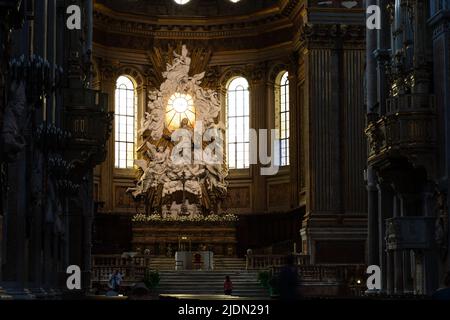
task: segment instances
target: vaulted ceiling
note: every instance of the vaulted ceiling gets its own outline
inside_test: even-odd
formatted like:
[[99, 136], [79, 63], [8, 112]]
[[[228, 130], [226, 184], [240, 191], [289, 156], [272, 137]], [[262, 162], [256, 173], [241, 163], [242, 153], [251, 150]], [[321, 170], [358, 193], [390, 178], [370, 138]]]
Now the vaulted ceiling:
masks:
[[302, 1], [294, 0], [240, 0], [237, 4], [227, 0], [192, 0], [184, 5], [178, 5], [172, 0], [96, 0], [94, 14], [94, 41], [104, 46], [146, 50], [156, 47], [166, 46], [168, 42], [181, 41], [188, 44], [190, 40], [195, 42], [196, 47], [202, 44], [216, 50], [231, 50], [263, 48], [284, 43], [290, 43], [298, 32], [301, 19], [300, 12]]
[[179, 5], [173, 0], [97, 0], [96, 3], [102, 4], [115, 11], [143, 15], [148, 17], [153, 16], [192, 17], [223, 17], [241, 15], [249, 15], [262, 10], [276, 7], [280, 5], [281, 0], [241, 0], [235, 4], [229, 0], [191, 0], [187, 3], [183, 5]]

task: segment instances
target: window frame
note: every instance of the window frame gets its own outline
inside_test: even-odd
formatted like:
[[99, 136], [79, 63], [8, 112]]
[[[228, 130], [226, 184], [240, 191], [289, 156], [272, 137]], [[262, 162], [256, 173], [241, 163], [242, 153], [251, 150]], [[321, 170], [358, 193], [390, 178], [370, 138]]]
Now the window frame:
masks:
[[[115, 85], [114, 96], [114, 115], [115, 119], [114, 124], [114, 169], [123, 172], [135, 169], [134, 162], [136, 158], [137, 131], [138, 103], [138, 98], [136, 81], [129, 75], [124, 74], [117, 77]], [[125, 106], [120, 107], [121, 99], [119, 90], [126, 91], [125, 102]], [[128, 94], [132, 92], [133, 110], [130, 115], [128, 111], [130, 108], [128, 104], [129, 100]], [[120, 150], [119, 146], [126, 144], [125, 153], [125, 159], [120, 158]], [[124, 133], [121, 132], [121, 120], [125, 120], [125, 124], [123, 124], [125, 127], [125, 140], [121, 139], [120, 135]], [[127, 79], [129, 82], [128, 86], [123, 83], [118, 83], [122, 77]], [[129, 152], [128, 148], [132, 144], [132, 158], [129, 158]], [[131, 133], [127, 130], [129, 126], [131, 121], [132, 127]], [[121, 161], [125, 161], [125, 166], [121, 165]], [[133, 138], [129, 138], [130, 134]], [[122, 89], [121, 86], [125, 86]]]
[[[275, 108], [275, 128], [279, 130], [278, 134], [279, 146], [278, 150], [279, 164], [280, 167], [286, 167], [290, 166], [290, 92], [289, 71], [284, 70], [277, 75], [275, 87], [275, 99], [276, 103]], [[283, 150], [285, 150], [285, 153], [283, 157]], [[283, 130], [283, 123], [285, 130]]]
[[[249, 170], [250, 166], [250, 112], [251, 108], [250, 97], [250, 86], [248, 80], [242, 76], [236, 76], [229, 80], [226, 87], [226, 106], [225, 110], [226, 128], [226, 144], [227, 164], [230, 170]], [[234, 124], [234, 130], [230, 130], [230, 124]], [[231, 99], [234, 99], [233, 108], [231, 105]], [[242, 159], [239, 158], [239, 153], [242, 153]], [[237, 81], [237, 85], [233, 88], [232, 87]], [[235, 135], [231, 140], [231, 134]], [[232, 160], [230, 155], [233, 155], [233, 162]], [[242, 97], [242, 101], [237, 100]], [[244, 83], [238, 83], [239, 80]], [[233, 149], [233, 152], [229, 152]]]

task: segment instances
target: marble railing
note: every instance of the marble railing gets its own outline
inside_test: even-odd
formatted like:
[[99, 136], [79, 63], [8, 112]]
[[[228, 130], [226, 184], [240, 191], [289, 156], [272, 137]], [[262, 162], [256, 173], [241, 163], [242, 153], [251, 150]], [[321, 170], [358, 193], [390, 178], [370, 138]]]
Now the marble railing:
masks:
[[128, 283], [129, 282], [142, 281], [146, 270], [150, 267], [150, 256], [144, 255], [122, 255], [92, 255], [92, 282], [107, 282], [115, 271], [118, 271], [122, 273], [124, 282]]
[[[365, 265], [354, 264], [356, 265], [299, 265], [297, 268], [300, 280], [306, 282], [310, 281], [325, 282], [341, 282], [349, 284], [362, 284], [362, 283], [366, 277], [365, 273], [366, 269]], [[272, 274], [278, 274], [282, 267], [278, 266], [279, 267], [272, 267]]]
[[[286, 265], [287, 259], [287, 255], [278, 255], [269, 254], [265, 255], [246, 255], [246, 270], [256, 270], [269, 269], [273, 267], [280, 267]], [[308, 265], [310, 260], [310, 255], [297, 254], [294, 256], [296, 265]]]

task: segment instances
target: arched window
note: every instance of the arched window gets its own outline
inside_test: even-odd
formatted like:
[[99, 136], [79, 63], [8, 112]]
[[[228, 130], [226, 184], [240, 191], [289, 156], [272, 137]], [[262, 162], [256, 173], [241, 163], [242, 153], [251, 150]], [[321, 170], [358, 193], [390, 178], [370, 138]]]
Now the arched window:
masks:
[[126, 76], [120, 76], [117, 80], [115, 94], [115, 167], [121, 169], [134, 168], [135, 143], [136, 139], [136, 122], [137, 100], [135, 86], [132, 80]]
[[281, 72], [277, 78], [276, 85], [276, 113], [275, 117], [276, 121], [275, 126], [279, 131], [279, 156], [280, 166], [289, 166], [289, 139], [290, 135], [289, 108], [289, 85], [288, 72]]
[[230, 169], [240, 169], [249, 168], [250, 163], [249, 158], [249, 150], [250, 146], [249, 137], [249, 126], [250, 122], [249, 117], [249, 88], [248, 81], [242, 77], [232, 79], [227, 88], [227, 151], [228, 165]]

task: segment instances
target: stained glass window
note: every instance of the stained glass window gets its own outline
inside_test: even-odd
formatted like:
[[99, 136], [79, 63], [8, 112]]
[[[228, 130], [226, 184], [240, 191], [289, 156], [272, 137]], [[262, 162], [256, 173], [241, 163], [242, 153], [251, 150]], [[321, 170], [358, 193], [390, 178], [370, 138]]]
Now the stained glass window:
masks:
[[178, 93], [174, 93], [171, 97], [168, 102], [166, 110], [166, 123], [167, 127], [171, 130], [177, 129], [181, 127], [181, 123], [183, 119], [187, 119], [191, 127], [194, 127], [196, 117], [194, 104], [193, 99], [190, 95], [186, 94]]
[[249, 158], [250, 145], [249, 132], [250, 119], [249, 118], [249, 87], [248, 82], [245, 78], [239, 77], [231, 81], [227, 89], [227, 145], [228, 165], [230, 169], [240, 169], [249, 168], [250, 163]]
[[135, 120], [136, 122], [137, 101], [135, 87], [131, 79], [126, 76], [120, 76], [117, 80], [115, 94], [115, 167], [122, 169], [134, 168], [135, 143], [136, 139], [136, 129]]

